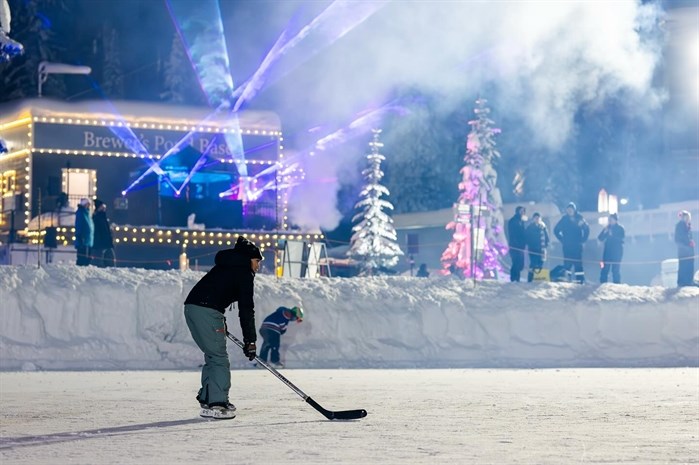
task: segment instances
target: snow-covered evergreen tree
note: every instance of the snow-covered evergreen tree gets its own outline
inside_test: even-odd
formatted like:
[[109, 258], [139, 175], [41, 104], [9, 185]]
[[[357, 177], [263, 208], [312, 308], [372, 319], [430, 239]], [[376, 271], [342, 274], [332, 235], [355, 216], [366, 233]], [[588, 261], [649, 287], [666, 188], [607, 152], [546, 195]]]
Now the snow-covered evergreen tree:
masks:
[[[6, 101], [37, 96], [37, 69], [40, 61], [61, 61], [61, 50], [65, 48], [65, 43], [70, 42], [70, 38], [58, 36], [51, 27], [45, 12], [48, 8], [49, 12], [60, 11], [62, 16], [70, 16], [68, 6], [63, 0], [56, 0], [49, 2], [38, 0], [10, 0], [12, 23], [12, 38], [24, 45], [24, 54], [15, 58], [10, 62], [0, 65], [0, 101]], [[55, 98], [65, 97], [65, 75], [51, 74], [43, 86], [43, 95]]]
[[355, 209], [360, 210], [353, 218], [353, 222], [359, 222], [352, 228], [353, 232], [348, 256], [358, 261], [361, 265], [363, 274], [372, 274], [378, 270], [395, 266], [403, 253], [396, 241], [396, 234], [392, 218], [383, 210], [393, 210], [393, 205], [382, 197], [389, 197], [389, 190], [379, 183], [384, 175], [380, 165], [385, 158], [380, 152], [380, 148], [384, 146], [379, 140], [381, 130], [373, 130], [373, 139], [370, 143], [371, 151], [366, 157], [368, 162], [368, 167], [361, 172], [367, 182], [360, 193], [360, 199], [355, 205]]
[[457, 133], [456, 129], [463, 131], [462, 126], [456, 123], [454, 118], [438, 115], [438, 104], [429, 98], [411, 97], [409, 93], [405, 98], [408, 103], [405, 112], [388, 119], [383, 139], [390, 148], [392, 161], [384, 183], [390, 191], [396, 213], [429, 211], [447, 208], [451, 205], [457, 193], [455, 184], [443, 182], [457, 172], [461, 165], [463, 154], [461, 149], [463, 133]]
[[124, 85], [123, 70], [121, 62], [120, 41], [117, 29], [113, 27], [109, 27], [105, 25], [103, 29], [103, 35], [102, 39], [103, 45], [103, 56], [102, 79], [101, 87], [106, 96], [113, 99], [120, 99], [124, 97]]
[[187, 88], [196, 85], [192, 78], [192, 67], [187, 56], [178, 33], [176, 32], [173, 37], [169, 57], [165, 66], [164, 91], [160, 96], [165, 100], [174, 103], [182, 104], [187, 102]]
[[452, 240], [443, 253], [441, 259], [444, 269], [452, 273], [457, 271], [464, 277], [495, 278], [503, 273], [501, 260], [507, 253], [501, 195], [496, 185], [497, 175], [494, 164], [500, 156], [495, 146], [494, 136], [500, 133], [500, 129], [494, 127], [494, 123], [489, 117], [490, 109], [486, 106], [487, 100], [479, 98], [476, 102], [475, 114], [477, 118], [468, 122], [471, 127], [466, 146], [465, 164], [461, 169], [462, 179], [459, 185], [460, 194], [456, 204], [454, 220], [447, 225], [447, 229], [454, 231]]

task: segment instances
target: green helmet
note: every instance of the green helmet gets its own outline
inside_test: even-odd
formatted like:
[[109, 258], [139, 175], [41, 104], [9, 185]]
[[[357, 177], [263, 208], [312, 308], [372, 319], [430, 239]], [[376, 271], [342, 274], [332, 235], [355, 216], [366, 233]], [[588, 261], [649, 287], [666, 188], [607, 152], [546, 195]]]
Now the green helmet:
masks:
[[299, 306], [294, 306], [291, 310], [292, 315], [299, 321], [303, 320], [304, 314], [304, 313], [303, 309]]

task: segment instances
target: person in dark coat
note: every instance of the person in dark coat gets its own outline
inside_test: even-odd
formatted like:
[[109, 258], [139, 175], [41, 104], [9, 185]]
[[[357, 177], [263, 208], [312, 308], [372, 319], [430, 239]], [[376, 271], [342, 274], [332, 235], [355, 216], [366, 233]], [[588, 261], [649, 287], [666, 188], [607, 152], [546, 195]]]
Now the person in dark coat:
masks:
[[[283, 367], [280, 361], [280, 356], [279, 352], [281, 336], [286, 333], [289, 322], [294, 321], [300, 324], [303, 320], [304, 313], [302, 308], [298, 306], [288, 308], [282, 306], [266, 317], [263, 322], [260, 329], [260, 334], [263, 339], [263, 343], [260, 350], [259, 358], [266, 362], [270, 360], [273, 366], [278, 368]], [[268, 358], [271, 354], [271, 359]]]
[[680, 212], [680, 219], [676, 225], [675, 230], [675, 235], [674, 239], [678, 250], [678, 262], [679, 260], [677, 283], [679, 287], [694, 285], [694, 278], [695, 244], [692, 236], [691, 225], [691, 215], [687, 210]]
[[224, 313], [233, 302], [238, 302], [239, 319], [244, 341], [243, 353], [250, 360], [254, 360], [256, 353], [256, 332], [254, 306], [254, 279], [263, 258], [258, 247], [240, 235], [233, 249], [220, 250], [216, 255], [214, 267], [198, 281], [185, 299], [184, 312], [187, 325], [197, 346], [203, 351], [205, 363], [202, 369], [201, 384], [197, 397], [201, 407], [200, 416], [218, 419], [235, 418], [235, 406], [229, 403], [230, 375], [230, 364], [226, 347], [226, 336], [227, 328]]
[[589, 226], [580, 213], [578, 213], [576, 205], [571, 201], [566, 208], [566, 215], [561, 218], [554, 228], [554, 234], [563, 245], [564, 266], [569, 273], [574, 269], [574, 280], [580, 283], [584, 283], [585, 279], [582, 260], [583, 248], [584, 243], [588, 240], [590, 232]]
[[526, 227], [526, 243], [529, 255], [530, 269], [528, 275], [528, 282], [532, 282], [534, 277], [535, 270], [542, 270], [546, 257], [546, 251], [550, 241], [547, 228], [541, 217], [540, 213], [535, 212], [532, 217], [532, 222]]
[[77, 257], [76, 264], [79, 266], [86, 266], [90, 264], [90, 250], [93, 245], [94, 237], [94, 224], [89, 211], [90, 200], [86, 198], [82, 198], [75, 213], [75, 237], [74, 246], [77, 251]]
[[620, 283], [620, 266], [623, 255], [623, 249], [625, 234], [625, 229], [618, 222], [618, 217], [616, 213], [608, 215], [608, 225], [602, 230], [598, 236], [599, 241], [604, 242], [603, 261], [603, 268], [601, 269], [600, 282], [604, 283], [608, 282], [608, 276], [611, 268], [612, 274], [613, 283]]
[[466, 278], [465, 270], [457, 266], [456, 263], [451, 263], [448, 268], [448, 276], [450, 276], [454, 278], [462, 280]]
[[517, 206], [513, 217], [508, 221], [507, 228], [507, 235], [509, 247], [509, 252], [512, 263], [510, 271], [510, 282], [519, 282], [521, 273], [524, 267], [524, 253], [526, 245], [525, 223], [526, 219], [526, 211], [525, 207]]
[[416, 277], [421, 277], [425, 278], [429, 277], [430, 274], [425, 263], [422, 263], [419, 267], [419, 268], [416, 274]]
[[113, 240], [110, 224], [106, 214], [106, 205], [100, 200], [94, 200], [95, 211], [92, 217], [94, 225], [94, 239], [91, 254], [92, 263], [97, 266], [104, 267], [115, 266], [115, 260]]

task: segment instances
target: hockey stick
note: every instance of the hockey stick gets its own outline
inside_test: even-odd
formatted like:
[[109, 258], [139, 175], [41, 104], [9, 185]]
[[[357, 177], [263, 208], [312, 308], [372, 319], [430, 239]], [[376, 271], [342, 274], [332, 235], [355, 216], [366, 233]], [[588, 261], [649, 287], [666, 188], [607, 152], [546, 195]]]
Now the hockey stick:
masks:
[[[285, 377], [274, 368], [256, 356], [255, 361], [269, 371], [302, 398], [315, 409], [330, 420], [351, 420], [365, 417], [368, 413], [363, 409], [340, 411], [331, 411], [324, 408]], [[226, 332], [228, 338], [242, 349], [244, 347], [243, 343], [229, 332]]]

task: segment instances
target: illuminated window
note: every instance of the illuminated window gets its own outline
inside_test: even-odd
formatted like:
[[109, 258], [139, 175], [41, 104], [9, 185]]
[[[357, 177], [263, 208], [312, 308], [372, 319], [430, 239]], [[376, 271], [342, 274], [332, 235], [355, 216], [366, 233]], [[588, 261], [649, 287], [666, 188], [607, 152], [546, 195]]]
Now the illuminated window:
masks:
[[[0, 214], [16, 208], [15, 201], [15, 196], [17, 193], [16, 170], [10, 170], [0, 173]], [[0, 217], [0, 224], [2, 224], [3, 219], [1, 214]]]
[[96, 170], [75, 168], [62, 168], [62, 190], [68, 194], [69, 201], [69, 205], [76, 208], [82, 198], [87, 198], [91, 200], [95, 197], [97, 192], [96, 181], [97, 179]]
[[7, 194], [11, 194], [13, 195], [16, 191], [16, 170], [10, 170], [4, 172], [0, 174], [0, 195], [3, 196]]

